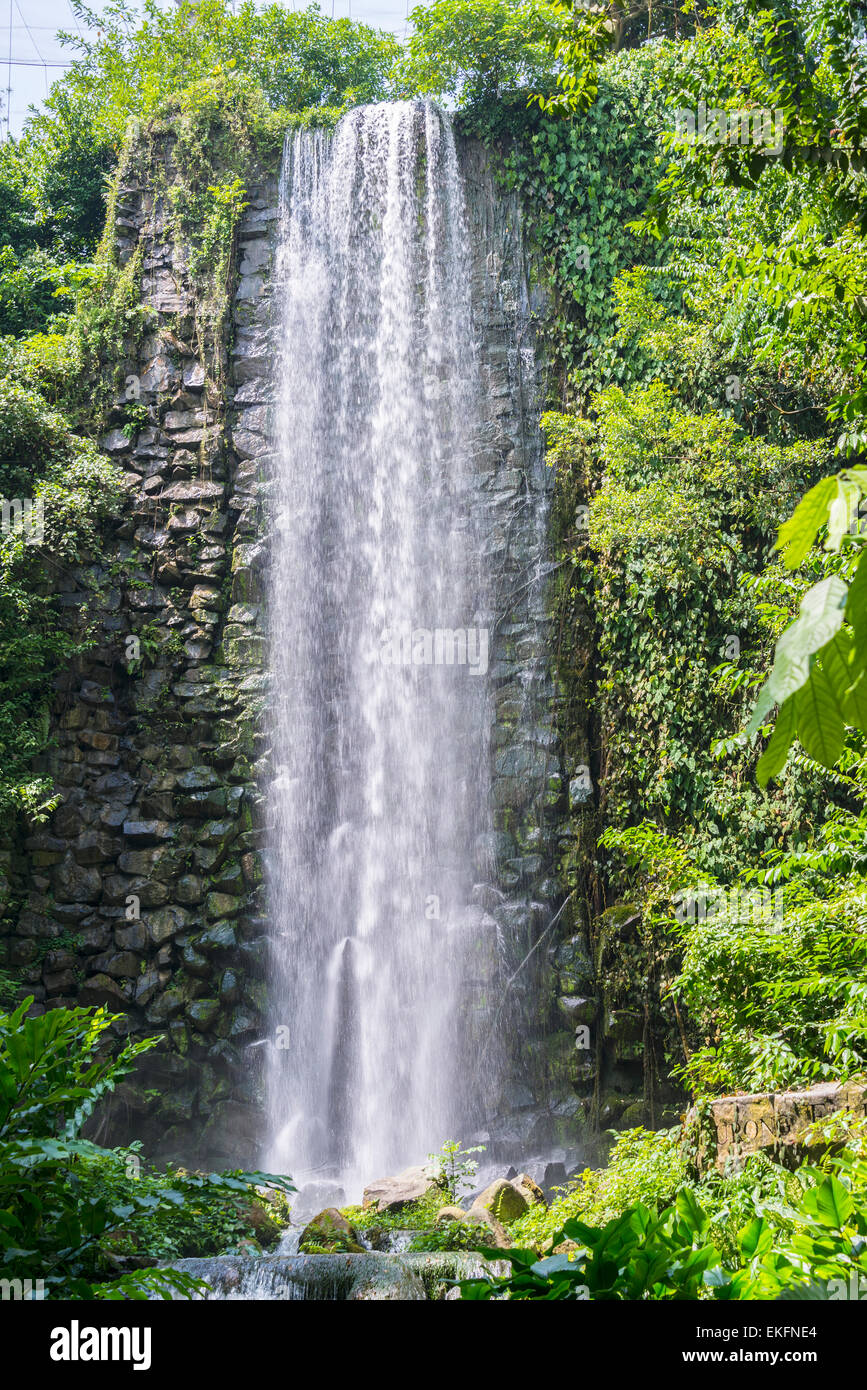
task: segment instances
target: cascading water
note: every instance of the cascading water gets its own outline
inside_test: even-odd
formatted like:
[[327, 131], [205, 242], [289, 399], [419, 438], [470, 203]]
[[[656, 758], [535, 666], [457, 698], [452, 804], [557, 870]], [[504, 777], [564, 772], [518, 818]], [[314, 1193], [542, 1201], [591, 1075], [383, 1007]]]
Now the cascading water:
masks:
[[269, 1167], [305, 1180], [336, 1176], [348, 1190], [425, 1156], [474, 1120], [474, 1034], [461, 993], [474, 943], [468, 921], [474, 839], [489, 827], [489, 583], [478, 521], [471, 452], [480, 399], [472, 331], [470, 280], [461, 178], [448, 117], [430, 104], [400, 103], [354, 109], [331, 136], [309, 131], [290, 137], [285, 150], [277, 289], [282, 315], [277, 398], [270, 611], [273, 762], [270, 864], [272, 1042], [268, 1059]]

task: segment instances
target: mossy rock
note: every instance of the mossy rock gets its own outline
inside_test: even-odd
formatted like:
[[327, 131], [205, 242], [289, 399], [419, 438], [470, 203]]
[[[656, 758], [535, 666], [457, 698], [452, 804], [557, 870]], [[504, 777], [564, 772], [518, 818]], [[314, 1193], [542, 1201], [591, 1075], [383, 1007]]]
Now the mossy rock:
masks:
[[435, 1223], [435, 1217], [442, 1204], [445, 1192], [443, 1187], [434, 1183], [420, 1199], [402, 1205], [394, 1209], [380, 1212], [375, 1204], [342, 1208], [342, 1214], [371, 1243], [380, 1236], [388, 1235], [400, 1230], [429, 1230]]
[[628, 1105], [619, 1119], [618, 1128], [623, 1129], [637, 1128], [645, 1126], [648, 1121], [648, 1108], [644, 1100], [638, 1100]]
[[500, 1224], [507, 1225], [525, 1215], [529, 1209], [530, 1201], [519, 1189], [506, 1179], [497, 1179], [474, 1200], [471, 1210], [483, 1210], [489, 1212]]
[[216, 999], [202, 998], [194, 1001], [187, 1006], [187, 1014], [193, 1023], [205, 1030], [212, 1028], [220, 1012], [220, 1002]]
[[235, 917], [241, 912], [242, 903], [238, 897], [221, 892], [209, 892], [206, 899], [205, 914], [209, 920], [224, 923], [228, 919]]
[[640, 911], [634, 903], [619, 903], [605, 910], [598, 919], [598, 965], [603, 958], [605, 952], [628, 940], [637, 938], [637, 932], [641, 919]]
[[379, 1214], [399, 1211], [416, 1203], [432, 1190], [440, 1187], [440, 1182], [431, 1168], [427, 1164], [408, 1168], [398, 1175], [377, 1180], [365, 1187], [363, 1195], [363, 1204], [365, 1208], [375, 1207]]
[[299, 1248], [300, 1253], [364, 1253], [364, 1248], [360, 1243], [356, 1230], [337, 1208], [332, 1207], [325, 1209], [312, 1218], [302, 1233]]
[[605, 1038], [619, 1044], [626, 1044], [639, 1042], [643, 1035], [644, 1021], [641, 1015], [635, 1010], [623, 1009], [613, 1009], [608, 1012], [604, 1029]]
[[281, 1232], [281, 1226], [265, 1208], [259, 1202], [251, 1202], [238, 1205], [238, 1214], [242, 1222], [252, 1233], [259, 1245], [264, 1249], [270, 1248], [278, 1242]]
[[211, 926], [195, 940], [194, 946], [198, 951], [208, 953], [223, 950], [232, 950], [237, 946], [235, 928], [229, 922], [220, 922]]

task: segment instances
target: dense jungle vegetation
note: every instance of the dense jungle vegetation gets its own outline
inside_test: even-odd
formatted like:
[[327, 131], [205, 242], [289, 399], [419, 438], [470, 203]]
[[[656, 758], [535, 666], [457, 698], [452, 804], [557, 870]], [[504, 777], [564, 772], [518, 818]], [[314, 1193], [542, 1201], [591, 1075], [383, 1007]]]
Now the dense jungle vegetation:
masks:
[[[415, 11], [409, 43], [323, 12], [211, 0], [139, 13], [116, 0], [73, 64], [17, 138], [0, 147], [0, 496], [50, 500], [41, 544], [8, 527], [0, 539], [0, 818], [38, 824], [55, 806], [50, 782], [30, 770], [48, 735], [47, 710], [56, 673], [76, 652], [62, 624], [55, 574], [98, 553], [100, 527], [121, 505], [115, 467], [96, 447], [113, 408], [97, 367], [140, 324], [135, 263], [119, 268], [103, 231], [119, 171], [140, 131], [173, 121], [190, 175], [189, 199], [174, 214], [193, 234], [215, 323], [248, 164], [298, 123], [331, 124], [354, 103], [429, 94], [455, 109], [462, 127], [492, 145], [503, 185], [520, 193], [550, 309], [543, 327], [551, 389], [543, 424], [556, 487], [558, 661], [564, 738], [585, 713], [594, 732], [590, 773], [599, 793], [590, 841], [585, 820], [563, 868], [567, 884], [592, 906], [597, 956], [608, 972], [606, 1004], [641, 1018], [648, 1108], [672, 1077], [697, 1110], [692, 1128], [627, 1130], [615, 1140], [608, 1166], [588, 1173], [514, 1226], [509, 1279], [466, 1283], [464, 1297], [567, 1298], [827, 1297], [867, 1275], [867, 1118], [843, 1112], [813, 1134], [796, 1169], [755, 1154], [738, 1173], [720, 1174], [700, 1160], [706, 1104], [717, 1096], [859, 1079], [867, 1068], [867, 563], [862, 515], [867, 494], [867, 46], [863, 8], [840, 0], [731, 0], [574, 7], [561, 0], [441, 0]], [[105, 1051], [112, 1020], [101, 1010], [56, 1010], [31, 1018], [12, 977], [3, 974], [0, 1028], [0, 1245], [6, 1275], [47, 1278], [49, 1297], [135, 1297], [190, 1285], [151, 1266], [171, 1255], [266, 1247], [278, 1234], [287, 1182], [260, 1174], [201, 1175], [151, 1170], [137, 1150], [106, 1150], [80, 1133], [102, 1097], [134, 1062], [138, 1045]], [[780, 141], [690, 140], [674, 113], [768, 111], [783, 121]], [[210, 185], [207, 154], [218, 137], [236, 152], [234, 178]], [[586, 649], [586, 612], [595, 615], [594, 651]]]

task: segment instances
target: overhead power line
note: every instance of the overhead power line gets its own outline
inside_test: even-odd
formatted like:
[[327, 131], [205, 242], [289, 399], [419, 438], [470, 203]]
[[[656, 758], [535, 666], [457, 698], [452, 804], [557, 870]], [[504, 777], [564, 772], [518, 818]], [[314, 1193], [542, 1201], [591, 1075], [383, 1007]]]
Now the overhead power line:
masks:
[[6, 93], [7, 101], [6, 135], [8, 141], [10, 134], [11, 106], [12, 90], [11, 79], [12, 57], [13, 17], [13, 0], [9, 0], [8, 53], [7, 76], [7, 89]]
[[39, 60], [44, 72], [46, 96], [48, 95], [49, 87], [47, 66], [35, 38], [30, 26], [21, 8], [19, 0], [15, 0], [15, 6], [22, 22]]

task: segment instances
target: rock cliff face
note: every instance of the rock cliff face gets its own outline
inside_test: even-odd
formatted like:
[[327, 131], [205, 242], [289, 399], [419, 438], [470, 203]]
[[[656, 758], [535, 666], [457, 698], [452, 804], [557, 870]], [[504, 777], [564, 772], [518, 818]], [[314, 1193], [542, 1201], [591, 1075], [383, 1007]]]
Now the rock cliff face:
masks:
[[[118, 1031], [163, 1038], [113, 1099], [106, 1126], [114, 1143], [139, 1136], [154, 1156], [233, 1165], [258, 1162], [262, 1115], [261, 1074], [267, 1031], [266, 932], [261, 857], [266, 831], [260, 788], [269, 768], [261, 717], [267, 694], [267, 613], [262, 603], [268, 554], [267, 490], [274, 360], [272, 271], [279, 214], [278, 168], [259, 169], [237, 231], [228, 324], [204, 354], [187, 248], [174, 235], [168, 189], [175, 177], [171, 134], [154, 138], [142, 168], [160, 166], [162, 181], [126, 182], [116, 203], [115, 228], [119, 261], [140, 254], [148, 331], [129, 348], [118, 405], [137, 401], [139, 429], [111, 428], [102, 445], [125, 473], [129, 501], [116, 534], [105, 537], [104, 558], [62, 583], [61, 598], [73, 627], [95, 626], [96, 643], [58, 686], [53, 718], [54, 747], [44, 762], [62, 799], [52, 818], [3, 850], [13, 892], [4, 929], [7, 964], [43, 1008], [63, 1003], [102, 1004], [124, 1017]], [[500, 575], [491, 661], [496, 707], [491, 773], [498, 829], [480, 849], [477, 913], [494, 947], [481, 952], [471, 1000], [514, 1040], [510, 1079], [491, 1103], [488, 1137], [492, 1150], [533, 1152], [576, 1143], [592, 1089], [587, 996], [593, 993], [589, 955], [573, 910], [552, 922], [562, 897], [556, 867], [568, 813], [568, 781], [557, 734], [546, 593], [546, 498], [552, 486], [537, 426], [543, 386], [529, 265], [517, 205], [499, 191], [484, 149], [462, 140], [473, 262], [475, 320], [488, 414], [475, 448], [480, 497]]]

